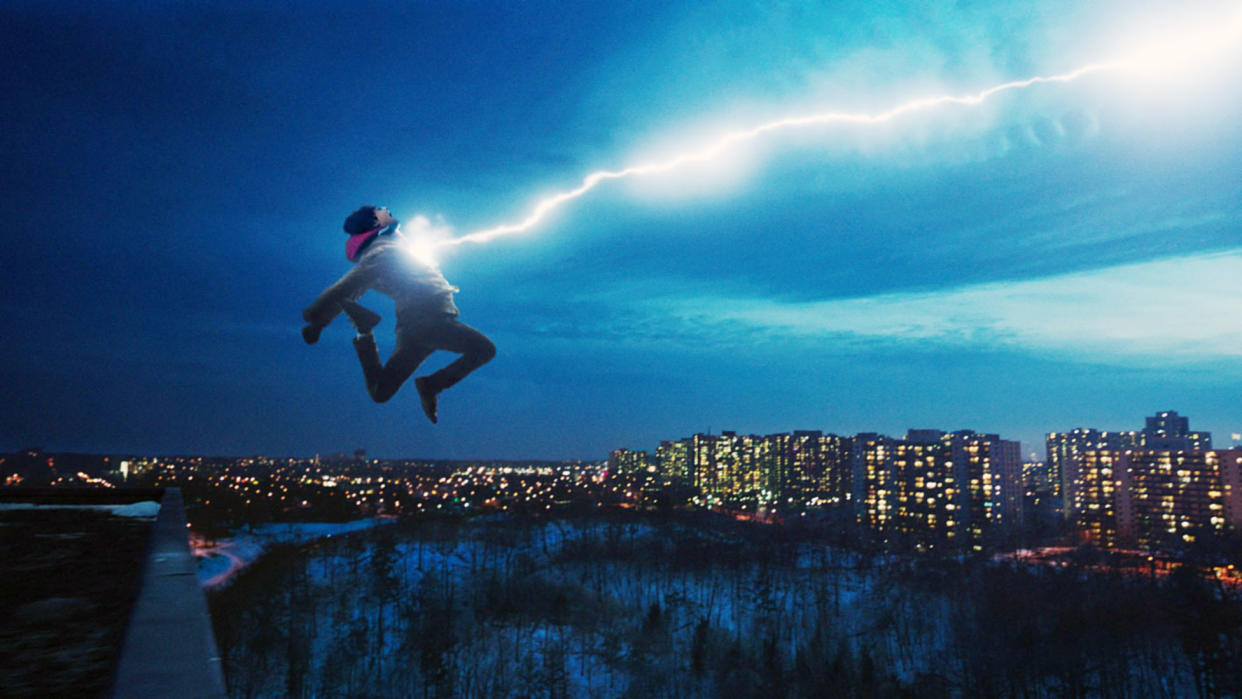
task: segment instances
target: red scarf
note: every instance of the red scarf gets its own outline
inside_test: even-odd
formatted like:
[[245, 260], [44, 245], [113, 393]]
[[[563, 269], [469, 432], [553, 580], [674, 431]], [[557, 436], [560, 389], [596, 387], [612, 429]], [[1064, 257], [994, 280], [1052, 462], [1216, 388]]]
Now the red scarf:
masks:
[[361, 233], [349, 236], [346, 246], [346, 252], [347, 258], [352, 262], [356, 262], [362, 250], [383, 228], [382, 227]]

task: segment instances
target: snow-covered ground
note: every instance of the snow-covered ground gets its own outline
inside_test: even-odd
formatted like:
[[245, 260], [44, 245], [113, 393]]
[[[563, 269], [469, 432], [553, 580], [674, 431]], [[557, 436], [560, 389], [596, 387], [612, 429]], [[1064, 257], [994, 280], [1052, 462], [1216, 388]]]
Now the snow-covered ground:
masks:
[[158, 514], [160, 507], [159, 501], [143, 501], [138, 503], [122, 504], [78, 505], [56, 504], [10, 503], [0, 503], [0, 510], [41, 510], [64, 509], [87, 510], [109, 512], [115, 516], [154, 519]]
[[[701, 521], [513, 520], [482, 518], [464, 522], [427, 522], [345, 537], [300, 552], [265, 571], [267, 585], [222, 590], [214, 605], [231, 693], [237, 696], [330, 695], [673, 697], [889, 694], [934, 683], [928, 693], [1058, 695], [1071, 686], [1142, 688], [1160, 680], [1173, 696], [1190, 687], [1184, 656], [1148, 628], [1141, 644], [1122, 639], [1098, 653], [1083, 641], [1091, 627], [1056, 630], [1065, 621], [1077, 624], [1072, 614], [1059, 621], [1060, 598], [1041, 601], [1034, 617], [1020, 613], [1040, 587], [1066, 591], [1071, 608], [1082, 590], [1113, 593], [1112, 587], [1084, 587], [1080, 578], [995, 561], [968, 568], [953, 560], [929, 566], [907, 557], [866, 555], [822, 545], [765, 540], [763, 530], [718, 529]], [[1047, 638], [1067, 643], [1069, 657], [1014, 679], [999, 670], [1017, 658], [1024, 669], [1037, 661], [1021, 651], [1027, 631], [1032, 639]], [[1129, 675], [1108, 675], [1120, 666]]]
[[343, 523], [273, 523], [235, 532], [232, 536], [211, 541], [191, 536], [191, 548], [198, 561], [197, 578], [205, 588], [214, 589], [225, 584], [238, 572], [258, 559], [271, 546], [281, 544], [301, 544], [367, 529], [391, 523], [394, 519], [374, 517]]
[[[710, 695], [711, 679], [693, 678], [684, 673], [698, 626], [709, 630], [703, 641], [715, 658], [732, 639], [772, 639], [787, 659], [807, 643], [826, 614], [842, 636], [878, 630], [869, 605], [858, 602], [871, 594], [874, 583], [852, 554], [807, 546], [784, 564], [764, 566], [707, 559], [684, 565], [667, 539], [673, 533], [683, 550], [702, 544], [727, 548], [737, 544], [727, 536], [703, 530], [675, 532], [648, 524], [553, 520], [540, 523], [475, 522], [428, 535], [401, 533], [386, 545], [369, 536], [317, 549], [295, 568], [287, 598], [247, 610], [239, 625], [283, 625], [293, 636], [304, 634], [310, 693], [350, 687], [365, 694], [407, 691], [389, 684], [413, 676], [419, 688], [426, 681], [427, 663], [442, 664], [454, 691], [466, 696], [525, 696], [555, 682], [569, 696], [645, 695], [648, 681], [664, 672], [677, 672], [676, 696]], [[279, 664], [256, 674], [234, 665], [229, 670], [244, 693], [264, 696], [289, 691]], [[291, 622], [257, 621], [287, 603], [302, 613]], [[444, 631], [444, 650], [427, 659], [428, 636]], [[245, 558], [247, 541], [235, 540], [227, 550]], [[253, 659], [253, 648], [231, 656], [243, 664]], [[354, 665], [370, 667], [373, 675], [361, 680]], [[438, 613], [444, 621], [425, 626]]]

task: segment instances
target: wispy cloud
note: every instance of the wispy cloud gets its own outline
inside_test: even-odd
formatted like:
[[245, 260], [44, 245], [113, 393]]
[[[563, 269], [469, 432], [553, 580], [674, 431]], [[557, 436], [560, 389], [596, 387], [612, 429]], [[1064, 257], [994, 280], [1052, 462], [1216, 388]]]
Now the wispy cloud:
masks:
[[867, 297], [804, 302], [787, 302], [766, 298], [707, 294], [652, 300], [645, 304], [652, 313], [671, 315], [670, 322], [708, 337], [720, 335], [799, 339], [846, 344], [884, 342], [911, 348], [915, 346], [1020, 350], [1097, 361], [1209, 361], [1242, 357], [1242, 253], [1242, 249], [1217, 254], [1182, 257], [1017, 282], [980, 284], [930, 292], [885, 294]]

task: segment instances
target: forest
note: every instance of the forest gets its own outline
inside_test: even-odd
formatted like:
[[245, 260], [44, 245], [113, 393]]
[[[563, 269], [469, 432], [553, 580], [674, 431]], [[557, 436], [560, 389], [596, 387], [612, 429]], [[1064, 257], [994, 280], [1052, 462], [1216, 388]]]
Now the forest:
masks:
[[303, 545], [276, 547], [209, 600], [231, 696], [613, 697], [1031, 696], [1112, 697], [1226, 696], [1242, 693], [1242, 607], [1235, 592], [1183, 565], [1167, 574], [1142, 574], [1074, 556], [1056, 565], [990, 557], [950, 557], [887, 553], [851, 538], [834, 521], [744, 522], [707, 511], [648, 513], [618, 510], [587, 515], [503, 516], [411, 520]]

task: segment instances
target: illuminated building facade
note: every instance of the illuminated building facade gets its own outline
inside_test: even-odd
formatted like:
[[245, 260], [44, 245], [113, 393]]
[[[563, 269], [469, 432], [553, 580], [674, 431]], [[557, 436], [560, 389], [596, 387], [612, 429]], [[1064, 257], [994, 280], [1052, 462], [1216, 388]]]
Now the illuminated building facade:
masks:
[[[761, 489], [760, 498], [761, 504], [770, 504], [782, 501], [782, 494], [788, 491], [787, 484], [791, 471], [791, 457], [793, 438], [786, 432], [764, 436], [758, 446], [758, 460]], [[786, 493], [784, 502], [788, 504], [789, 495]]]
[[789, 436], [787, 461], [789, 465], [787, 477], [784, 481], [783, 494], [787, 503], [804, 503], [817, 495], [819, 488], [819, 481], [824, 467], [822, 462], [820, 442], [823, 435], [818, 431], [795, 431]]
[[849, 501], [851, 497], [853, 472], [851, 454], [852, 438], [826, 433], [819, 438], [819, 457], [820, 471], [816, 480], [818, 504], [837, 504]]
[[[655, 452], [654, 468], [666, 482], [677, 479], [696, 488], [699, 505], [796, 511], [851, 503], [856, 515], [870, 526], [921, 547], [932, 547], [947, 540], [980, 547], [988, 536], [1019, 520], [1023, 499], [1019, 445], [994, 434], [979, 434], [972, 431], [911, 430], [903, 440], [870, 433], [846, 437], [809, 430], [761, 436], [725, 431], [718, 435], [700, 433], [680, 440], [662, 442]], [[615, 469], [641, 468], [646, 455], [618, 449], [609, 459]]]
[[684, 439], [672, 441], [662, 441], [657, 448], [655, 458], [657, 469], [663, 478], [683, 483], [689, 483], [692, 479], [692, 440]]
[[738, 435], [730, 430], [719, 435], [697, 434], [690, 439], [692, 459], [691, 471], [693, 484], [700, 492], [707, 504], [736, 503], [757, 499], [759, 488], [759, 476], [755, 446], [761, 438], [748, 435]]
[[1125, 533], [1127, 539], [1147, 548], [1157, 548], [1194, 542], [1197, 537], [1219, 535], [1239, 526], [1239, 465], [1242, 460], [1242, 452], [1233, 450], [1193, 450], [1179, 451], [1153, 450], [1128, 453], [1131, 511]]
[[1129, 464], [1127, 451], [1100, 449], [1089, 449], [1076, 454], [1069, 465], [1075, 477], [1066, 509], [1071, 513], [1071, 522], [1081, 538], [1098, 546], [1113, 547], [1130, 538], [1131, 505], [1128, 495]]
[[[698, 490], [701, 504], [726, 504], [741, 507], [799, 509], [850, 502], [853, 497], [851, 437], [832, 436], [812, 429], [766, 436], [743, 435], [728, 430], [716, 435], [693, 435], [682, 440], [664, 441], [656, 449], [653, 465], [664, 480], [692, 485]], [[625, 460], [625, 449], [621, 449], [611, 458]]]
[[1044, 492], [1050, 491], [1049, 474], [1046, 462], [1038, 461], [1028, 461], [1022, 463], [1021, 470], [1022, 486], [1027, 493]]
[[852, 465], [851, 438], [808, 430], [764, 436], [760, 447], [760, 479], [764, 494], [778, 500], [784, 507], [796, 509], [843, 503], [851, 499]]
[[1141, 434], [1141, 448], [1152, 451], [1165, 450], [1173, 451], [1180, 450], [1206, 451], [1212, 449], [1211, 432], [1193, 432], [1189, 430], [1188, 418], [1180, 415], [1175, 411], [1164, 411], [1145, 419], [1146, 425]]
[[691, 478], [693, 486], [705, 494], [715, 493], [716, 489], [717, 473], [715, 465], [716, 452], [715, 447], [716, 436], [708, 434], [697, 433], [690, 438], [691, 450]]
[[921, 443], [907, 439], [891, 445], [892, 477], [890, 481], [892, 518], [889, 523], [890, 528], [900, 532], [923, 547], [933, 546], [936, 540], [942, 538], [950, 540], [959, 535], [961, 518], [966, 514], [959, 506], [962, 483], [955, 476], [952, 448], [940, 440]]
[[725, 502], [747, 502], [757, 498], [759, 490], [759, 472], [756, 460], [755, 446], [762, 438], [749, 435], [740, 435], [727, 430], [714, 440], [714, 458], [715, 478], [713, 495]]
[[763, 508], [776, 506], [789, 510], [836, 504], [851, 500], [852, 466], [850, 438], [813, 431], [800, 431], [759, 436], [726, 431], [718, 435], [700, 433], [684, 439], [661, 442], [655, 453], [654, 464], [663, 479], [692, 485], [701, 495], [700, 503]]
[[653, 467], [649, 454], [645, 451], [641, 451], [626, 449], [616, 449], [609, 454], [608, 467], [610, 472], [625, 474], [631, 474], [649, 471]]
[[1056, 489], [1052, 496], [1061, 498], [1064, 517], [1077, 523], [1077, 513], [1072, 509], [1083, 497], [1075, 491], [1085, 486], [1080, 474], [1074, 471], [1082, 460], [1078, 457], [1084, 452], [1105, 450], [1118, 452], [1143, 450], [1152, 451], [1208, 451], [1212, 446], [1210, 432], [1191, 432], [1188, 419], [1174, 411], [1163, 411], [1145, 419], [1145, 427], [1142, 431], [1104, 432], [1090, 428], [1079, 428], [1069, 432], [1049, 433], [1046, 437], [1047, 460], [1050, 484]]
[[1004, 440], [995, 434], [977, 434], [967, 429], [945, 436], [953, 446], [955, 462], [964, 461], [966, 479], [964, 484], [963, 503], [969, 510], [969, 516], [964, 518], [972, 545], [977, 546], [987, 535], [1019, 521], [1022, 504], [1020, 445], [1017, 441]]
[[946, 433], [936, 430], [911, 430], [902, 441], [873, 434], [855, 436], [855, 477], [861, 479], [858, 508], [861, 518], [871, 527], [918, 548], [932, 548], [942, 543], [981, 549], [987, 538], [1019, 519], [1022, 498], [1019, 444], [992, 434], [978, 434], [968, 430]]
[[1063, 509], [1058, 497], [1054, 496], [1047, 463], [1043, 461], [1026, 461], [1021, 465], [1021, 479], [1024, 499], [1022, 507], [1024, 520], [1029, 524], [1048, 523], [1053, 521]]
[[1105, 547], [1138, 545], [1147, 548], [1168, 548], [1194, 542], [1199, 537], [1219, 535], [1242, 527], [1242, 450], [1148, 450], [1118, 451], [1101, 450], [1083, 452], [1075, 466], [1082, 479], [1082, 486], [1076, 495], [1073, 524], [1082, 539]]
[[898, 440], [871, 433], [856, 435], [853, 455], [855, 466], [856, 508], [862, 520], [874, 530], [884, 531], [891, 527], [896, 517], [897, 487], [898, 481], [892, 461], [893, 448]]
[[1140, 432], [1107, 432], [1089, 428], [1078, 428], [1068, 432], [1046, 434], [1046, 461], [1048, 472], [1048, 480], [1053, 499], [1061, 502], [1060, 509], [1064, 517], [1073, 521], [1075, 516], [1074, 504], [1081, 497], [1075, 492], [1083, 486], [1080, 477], [1076, 470], [1080, 455], [1087, 451], [1103, 450], [1122, 451], [1140, 448], [1141, 436]]

